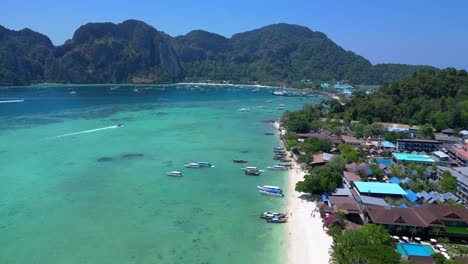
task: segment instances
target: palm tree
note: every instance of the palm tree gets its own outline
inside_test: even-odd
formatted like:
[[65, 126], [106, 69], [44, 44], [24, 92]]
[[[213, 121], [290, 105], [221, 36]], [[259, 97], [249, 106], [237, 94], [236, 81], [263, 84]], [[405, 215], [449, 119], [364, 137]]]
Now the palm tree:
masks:
[[442, 230], [439, 228], [434, 228], [434, 232], [436, 236], [436, 240], [439, 234], [440, 234]]
[[413, 238], [417, 232], [418, 234], [418, 231], [416, 227], [411, 227], [410, 230], [409, 230], [412, 236]]

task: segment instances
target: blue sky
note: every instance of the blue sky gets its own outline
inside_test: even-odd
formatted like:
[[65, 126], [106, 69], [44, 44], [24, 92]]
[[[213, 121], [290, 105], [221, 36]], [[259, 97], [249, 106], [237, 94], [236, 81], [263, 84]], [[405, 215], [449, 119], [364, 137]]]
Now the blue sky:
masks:
[[368, 59], [373, 63], [399, 63], [432, 65], [440, 68], [451, 67], [468, 69], [468, 0], [394, 0], [388, 1], [372, 0], [335, 0], [331, 1], [317, 0], [258, 0], [217, 1], [213, 0], [190, 1], [172, 0], [159, 1], [141, 0], [126, 1], [116, 0], [81, 0], [72, 2], [47, 0], [35, 1], [16, 0], [3, 2], [0, 18], [0, 25], [16, 30], [27, 27], [49, 36], [55, 45], [63, 44], [79, 26], [89, 22], [110, 22], [119, 23], [127, 19], [135, 19], [144, 21], [159, 30], [173, 36], [184, 34], [195, 29], [201, 29], [229, 37], [233, 34], [280, 22], [303, 25], [315, 31], [321, 31], [343, 48], [352, 51]]

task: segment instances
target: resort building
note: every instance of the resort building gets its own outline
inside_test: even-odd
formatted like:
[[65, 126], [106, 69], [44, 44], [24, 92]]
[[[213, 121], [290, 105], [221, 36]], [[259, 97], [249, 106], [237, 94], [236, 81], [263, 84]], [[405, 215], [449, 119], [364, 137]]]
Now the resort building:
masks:
[[353, 146], [360, 146], [361, 144], [361, 140], [358, 139], [354, 137], [345, 135], [343, 135], [342, 134], [341, 139], [345, 144]]
[[362, 181], [361, 177], [355, 173], [346, 171], [344, 171], [343, 174], [343, 179], [347, 186], [351, 188], [353, 187], [353, 183]]
[[359, 195], [362, 195], [382, 198], [384, 197], [401, 198], [408, 194], [397, 184], [388, 183], [372, 182], [353, 182]]
[[434, 140], [411, 139], [410, 139], [397, 139], [396, 150], [401, 152], [405, 151], [410, 152], [417, 151], [415, 152], [420, 152], [424, 151], [424, 152], [428, 153], [440, 150], [442, 149], [442, 142], [441, 142]]
[[457, 165], [462, 166], [468, 166], [468, 145], [454, 144], [453, 145], [447, 146], [445, 148], [452, 159], [454, 159]]
[[396, 150], [396, 145], [391, 142], [387, 141], [382, 141], [381, 144], [381, 146], [383, 149], [392, 151]]
[[418, 163], [428, 165], [436, 164], [439, 163], [439, 159], [434, 156], [429, 155], [417, 154], [396, 153], [392, 153], [392, 161], [397, 164], [408, 163]]
[[435, 235], [435, 227], [443, 230], [439, 236], [456, 237], [465, 236], [465, 233], [461, 234], [458, 230], [468, 227], [468, 209], [459, 206], [445, 205], [424, 205], [413, 208], [400, 208], [394, 207], [390, 208], [386, 207], [371, 205], [367, 205], [366, 210], [367, 222], [384, 225], [391, 230], [395, 230], [397, 226], [401, 228], [405, 231], [409, 231], [413, 227], [417, 228], [418, 232], [428, 235]]
[[387, 123], [377, 122], [375, 123], [380, 124], [385, 127], [385, 129], [389, 132], [395, 131], [396, 132], [408, 132], [412, 138], [415, 134], [419, 132], [419, 127], [415, 126], [405, 125], [407, 124], [403, 124]]
[[461, 138], [453, 136], [454, 135], [449, 135], [442, 133], [435, 133], [434, 135], [436, 140], [444, 143], [451, 144], [456, 144], [461, 142]]
[[454, 168], [449, 167], [437, 166], [437, 175], [439, 179], [441, 179], [443, 174], [443, 171], [449, 171], [453, 177], [457, 179], [458, 186], [457, 184], [457, 190], [456, 195], [461, 199], [464, 204], [468, 203], [468, 167], [464, 167]]
[[322, 154], [317, 154], [313, 155], [313, 158], [312, 161], [308, 164], [313, 167], [315, 166], [319, 166], [324, 165], [330, 161], [335, 155], [328, 153], [320, 153]]

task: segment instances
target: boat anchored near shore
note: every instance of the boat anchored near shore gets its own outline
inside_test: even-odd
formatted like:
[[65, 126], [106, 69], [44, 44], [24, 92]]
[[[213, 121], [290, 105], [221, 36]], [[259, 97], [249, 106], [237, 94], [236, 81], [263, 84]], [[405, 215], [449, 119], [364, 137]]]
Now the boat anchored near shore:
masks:
[[277, 171], [284, 171], [288, 170], [288, 167], [281, 165], [276, 165], [272, 166], [268, 166], [267, 169]]
[[267, 189], [265, 190], [259, 190], [260, 193], [268, 196], [280, 197], [283, 198], [284, 196], [283, 192], [282, 191], [282, 190]]
[[211, 167], [215, 167], [209, 162], [190, 162], [192, 163], [188, 163], [184, 165], [185, 167], [190, 168], [194, 168]]
[[179, 171], [173, 171], [165, 173], [169, 176], [176, 177], [181, 177], [183, 176], [181, 172]]

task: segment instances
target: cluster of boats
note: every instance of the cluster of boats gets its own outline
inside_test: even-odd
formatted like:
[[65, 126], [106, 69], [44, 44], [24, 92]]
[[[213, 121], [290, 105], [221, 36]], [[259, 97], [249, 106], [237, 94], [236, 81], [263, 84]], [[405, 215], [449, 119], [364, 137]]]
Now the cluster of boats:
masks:
[[[203, 162], [193, 162], [185, 164], [184, 166], [188, 168], [200, 168], [213, 167], [213, 166], [210, 162], [206, 162], [202, 161]], [[165, 173], [169, 176], [176, 177], [181, 177], [183, 176], [182, 172], [178, 171], [169, 171], [171, 172], [167, 172]]]
[[260, 218], [264, 219], [267, 221], [265, 222], [274, 223], [286, 223], [287, 221], [287, 215], [283, 213], [280, 213], [268, 211], [261, 214], [260, 213]]
[[277, 186], [264, 185], [262, 186], [257, 186], [257, 189], [259, 189], [259, 192], [262, 194], [269, 196], [280, 197], [284, 197], [284, 194], [282, 190]]
[[274, 154], [275, 154], [273, 160], [280, 160], [282, 162], [289, 162], [292, 160], [287, 159], [287, 154], [285, 149], [279, 147], [275, 147], [273, 150]]

